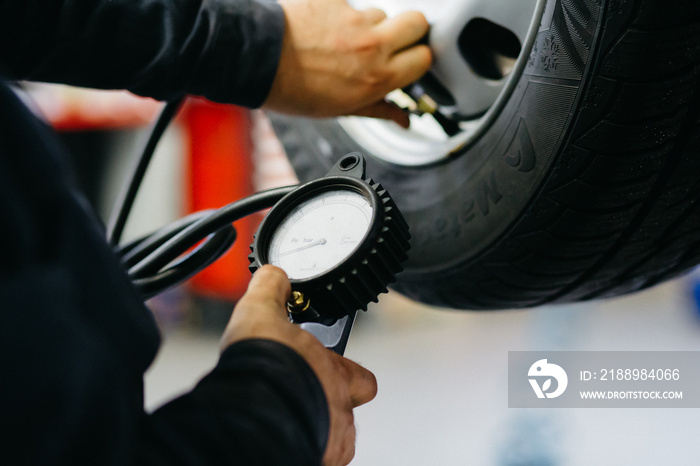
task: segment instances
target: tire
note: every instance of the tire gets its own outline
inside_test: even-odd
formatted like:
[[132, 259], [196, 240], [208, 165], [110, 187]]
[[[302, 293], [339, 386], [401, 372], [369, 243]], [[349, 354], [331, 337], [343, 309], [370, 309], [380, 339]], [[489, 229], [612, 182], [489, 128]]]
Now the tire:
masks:
[[414, 167], [393, 164], [367, 151], [343, 129], [338, 120], [312, 120], [272, 115], [273, 124], [300, 179], [305, 181], [321, 176], [341, 155], [358, 150], [368, 155], [368, 173], [387, 188], [405, 215], [413, 235], [410, 259], [394, 288], [407, 296], [431, 305], [478, 310], [531, 307], [547, 304], [609, 297], [637, 291], [682, 274], [700, 261], [700, 2], [674, 2], [655, 0], [550, 0], [525, 65], [512, 93], [493, 122], [462, 152], [438, 163]]

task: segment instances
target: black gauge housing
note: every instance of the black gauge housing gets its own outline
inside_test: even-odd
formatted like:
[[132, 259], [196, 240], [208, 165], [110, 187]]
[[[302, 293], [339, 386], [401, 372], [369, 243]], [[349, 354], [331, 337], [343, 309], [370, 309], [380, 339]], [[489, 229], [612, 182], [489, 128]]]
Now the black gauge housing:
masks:
[[263, 265], [270, 263], [269, 253], [271, 237], [278, 227], [296, 206], [314, 197], [329, 191], [346, 190], [358, 193], [364, 197], [372, 208], [370, 224], [361, 241], [347, 257], [330, 269], [308, 278], [291, 280], [292, 290], [302, 294], [309, 303], [309, 310], [296, 314], [291, 314], [293, 320], [298, 322], [341, 318], [358, 310], [366, 310], [369, 302], [376, 302], [379, 294], [387, 291], [387, 286], [394, 281], [408, 255], [410, 236], [406, 222], [388, 193], [380, 184], [364, 179], [364, 158], [354, 152], [342, 158], [325, 177], [303, 184], [280, 200], [269, 212], [259, 227], [251, 247], [250, 268], [253, 273]]

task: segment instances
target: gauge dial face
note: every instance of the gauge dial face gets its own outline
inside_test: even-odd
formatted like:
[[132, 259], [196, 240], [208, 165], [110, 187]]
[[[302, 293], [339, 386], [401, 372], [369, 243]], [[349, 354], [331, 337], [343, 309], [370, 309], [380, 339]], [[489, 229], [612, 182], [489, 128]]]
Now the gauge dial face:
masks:
[[272, 233], [268, 251], [268, 262], [283, 269], [291, 279], [307, 279], [326, 272], [342, 262], [354, 252], [364, 239], [371, 226], [373, 209], [369, 201], [362, 195], [354, 191], [339, 189], [334, 189], [314, 196], [302, 202], [290, 211]]

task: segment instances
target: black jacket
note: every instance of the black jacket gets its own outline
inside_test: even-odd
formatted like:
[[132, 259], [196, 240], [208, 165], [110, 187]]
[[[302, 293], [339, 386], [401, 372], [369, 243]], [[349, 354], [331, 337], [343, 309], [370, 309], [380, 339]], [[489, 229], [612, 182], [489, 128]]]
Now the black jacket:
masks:
[[[104, 231], [72, 184], [58, 144], [46, 125], [36, 120], [0, 78], [0, 464], [79, 464], [102, 465], [158, 464], [319, 465], [327, 441], [328, 413], [324, 393], [312, 370], [294, 351], [278, 343], [260, 340], [237, 343], [224, 352], [216, 368], [189, 393], [148, 415], [143, 408], [143, 374], [154, 359], [160, 341], [155, 323], [104, 240]], [[259, 0], [0, 0], [0, 75], [8, 79], [34, 79], [105, 88], [124, 88], [163, 100], [184, 93], [200, 94], [221, 101], [256, 107], [264, 100], [276, 69], [284, 23], [279, 5]]]

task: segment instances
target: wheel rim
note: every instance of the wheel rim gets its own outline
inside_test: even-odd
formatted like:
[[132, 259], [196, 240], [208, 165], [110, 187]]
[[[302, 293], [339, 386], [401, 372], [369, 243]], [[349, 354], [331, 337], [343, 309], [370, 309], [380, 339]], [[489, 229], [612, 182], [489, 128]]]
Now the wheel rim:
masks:
[[[421, 10], [431, 24], [429, 42], [434, 55], [434, 64], [431, 73], [448, 92], [451, 102], [439, 105], [439, 111], [458, 123], [459, 132], [449, 136], [432, 115], [411, 115], [411, 129], [405, 130], [391, 122], [367, 118], [345, 117], [338, 120], [343, 129], [367, 152], [373, 156], [398, 165], [417, 166], [432, 164], [459, 153], [471, 145], [495, 119], [515, 87], [521, 75], [538, 31], [546, 0], [433, 0], [429, 2], [418, 0], [351, 0], [354, 8], [381, 7], [391, 16], [409, 9]], [[407, 97], [395, 92], [388, 96], [401, 106]]]

